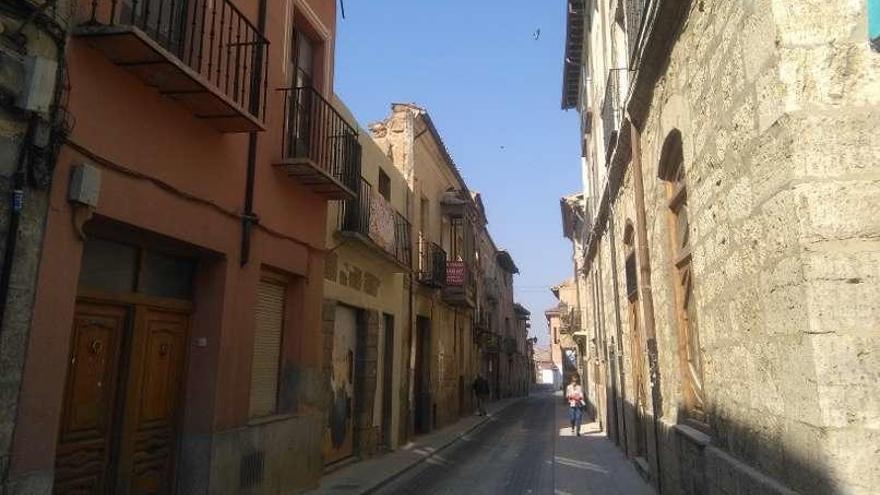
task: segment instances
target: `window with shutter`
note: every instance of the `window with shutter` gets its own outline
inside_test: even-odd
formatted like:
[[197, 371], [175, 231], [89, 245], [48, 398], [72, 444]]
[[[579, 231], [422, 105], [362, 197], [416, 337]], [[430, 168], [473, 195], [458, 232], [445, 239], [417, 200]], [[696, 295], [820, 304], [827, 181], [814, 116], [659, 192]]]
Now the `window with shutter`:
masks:
[[693, 284], [691, 264], [691, 253], [687, 204], [687, 187], [680, 131], [674, 130], [669, 135], [664, 144], [659, 177], [666, 182], [669, 233], [671, 249], [671, 269], [675, 286], [678, 322], [678, 350], [682, 380], [685, 418], [696, 422], [696, 426], [706, 428], [706, 412], [702, 360], [696, 310], [693, 301]]
[[284, 311], [287, 286], [283, 283], [272, 279], [262, 279], [259, 285], [257, 305], [255, 311], [255, 323], [251, 377], [250, 402], [249, 412], [251, 418], [275, 414], [277, 406], [279, 365], [280, 365], [280, 353], [284, 324]]

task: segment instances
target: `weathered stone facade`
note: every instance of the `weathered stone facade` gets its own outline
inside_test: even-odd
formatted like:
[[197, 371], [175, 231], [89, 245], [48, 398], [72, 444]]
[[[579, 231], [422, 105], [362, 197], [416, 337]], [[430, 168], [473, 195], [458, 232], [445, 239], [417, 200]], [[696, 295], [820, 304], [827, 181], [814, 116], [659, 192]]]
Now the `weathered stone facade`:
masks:
[[[8, 278], [0, 276], [0, 304], [3, 308], [0, 326], [0, 454], [0, 492], [7, 488], [7, 471], [16, 422], [24, 361], [30, 329], [36, 277], [44, 232], [49, 193], [48, 189], [58, 144], [66, 129], [67, 123], [59, 109], [58, 83], [64, 72], [62, 60], [69, 17], [69, 2], [61, 1], [44, 11], [38, 10], [39, 2], [21, 1], [4, 2], [0, 9], [0, 199], [0, 258], [6, 260], [0, 271], [8, 273]], [[46, 485], [46, 480], [37, 480], [36, 485]]]
[[[880, 147], [872, 135], [878, 124], [880, 56], [868, 46], [863, 1], [822, 2], [789, 0], [711, 1], [694, 2], [646, 2], [642, 27], [633, 45], [617, 33], [608, 36], [612, 47], [603, 52], [603, 33], [614, 25], [616, 7], [630, 16], [629, 2], [588, 2], [586, 66], [593, 79], [582, 89], [581, 108], [588, 120], [585, 151], [588, 163], [585, 209], [593, 213], [578, 236], [588, 260], [583, 276], [593, 295], [586, 325], [603, 345], [598, 351], [608, 403], [605, 421], [613, 438], [633, 457], [643, 457], [646, 475], [666, 493], [872, 493], [879, 484], [880, 364], [878, 240], [880, 232]], [[682, 337], [683, 310], [689, 331], [699, 336], [693, 357], [699, 364], [705, 420], [692, 423], [688, 409], [687, 346]], [[620, 107], [603, 115], [607, 68], [629, 67], [621, 77]], [[636, 256], [638, 295], [627, 298], [627, 239], [634, 239], [632, 250], [646, 249], [648, 257]], [[681, 267], [688, 267], [691, 307], [682, 310]], [[641, 416], [635, 377], [644, 369]], [[683, 229], [687, 233], [688, 259], [677, 248]], [[666, 172], [681, 162], [684, 175], [672, 178]], [[684, 199], [674, 197], [679, 183], [687, 188]], [[612, 361], [622, 363], [623, 373], [613, 371]], [[618, 127], [614, 136], [605, 135], [606, 129]], [[678, 212], [686, 204], [684, 221]]]

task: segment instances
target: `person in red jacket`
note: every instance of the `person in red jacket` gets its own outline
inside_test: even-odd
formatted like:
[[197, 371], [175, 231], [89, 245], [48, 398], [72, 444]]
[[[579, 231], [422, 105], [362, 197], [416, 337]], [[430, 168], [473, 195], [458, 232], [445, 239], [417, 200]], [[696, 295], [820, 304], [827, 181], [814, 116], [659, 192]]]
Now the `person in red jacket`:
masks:
[[572, 433], [576, 433], [578, 437], [581, 436], [580, 430], [585, 402], [582, 388], [579, 383], [579, 379], [577, 375], [572, 375], [570, 384], [566, 387], [566, 398], [569, 403], [570, 411], [569, 409]]

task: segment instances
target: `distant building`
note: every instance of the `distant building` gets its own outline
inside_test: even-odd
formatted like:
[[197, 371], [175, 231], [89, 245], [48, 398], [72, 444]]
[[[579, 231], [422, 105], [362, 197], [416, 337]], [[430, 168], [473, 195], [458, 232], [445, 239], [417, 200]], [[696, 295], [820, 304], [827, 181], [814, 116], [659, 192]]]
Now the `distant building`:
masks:
[[545, 311], [549, 330], [551, 359], [559, 373], [563, 384], [569, 383], [572, 376], [577, 375], [585, 386], [588, 373], [586, 357], [586, 343], [580, 327], [580, 310], [577, 304], [578, 298], [577, 289], [574, 279], [570, 279], [551, 288], [551, 291], [559, 301], [557, 305]]
[[413, 249], [412, 266], [412, 341], [404, 343], [402, 359], [412, 363], [411, 382], [404, 384], [410, 405], [408, 434], [420, 434], [450, 423], [473, 411], [472, 382], [481, 373], [489, 380], [492, 397], [499, 398], [528, 393], [528, 386], [524, 383], [527, 328], [519, 323], [513, 299], [513, 275], [519, 272], [510, 254], [497, 248], [488, 233], [486, 214], [479, 195], [469, 189], [426, 110], [411, 104], [392, 104], [391, 116], [370, 126], [373, 138], [384, 155], [388, 156], [406, 182]]

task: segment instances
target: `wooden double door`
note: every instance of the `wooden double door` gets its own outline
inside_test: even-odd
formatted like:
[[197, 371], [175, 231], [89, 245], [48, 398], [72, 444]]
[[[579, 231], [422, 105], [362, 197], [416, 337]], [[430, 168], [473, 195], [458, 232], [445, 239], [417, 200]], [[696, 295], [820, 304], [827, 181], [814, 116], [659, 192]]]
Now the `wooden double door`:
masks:
[[61, 424], [57, 448], [54, 492], [62, 494], [168, 494], [174, 492], [174, 472], [187, 350], [189, 311], [185, 304], [144, 304], [87, 298], [79, 298], [76, 305]]

